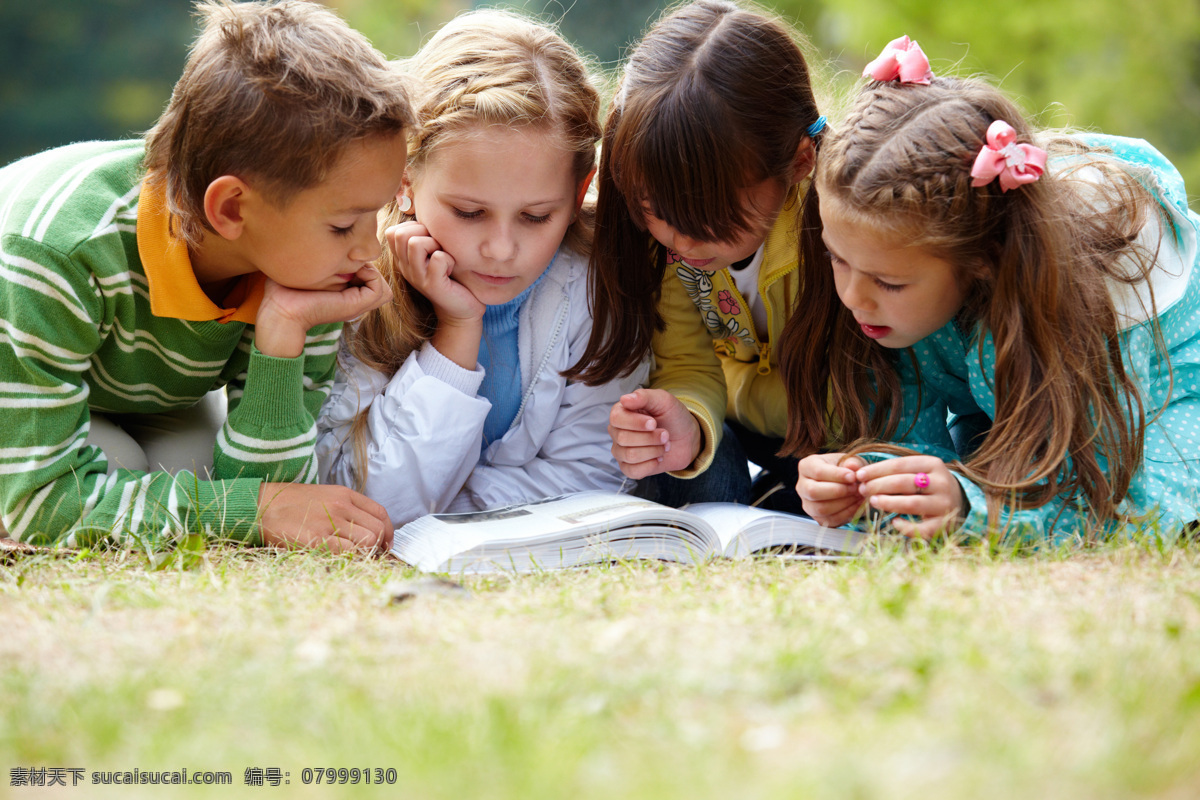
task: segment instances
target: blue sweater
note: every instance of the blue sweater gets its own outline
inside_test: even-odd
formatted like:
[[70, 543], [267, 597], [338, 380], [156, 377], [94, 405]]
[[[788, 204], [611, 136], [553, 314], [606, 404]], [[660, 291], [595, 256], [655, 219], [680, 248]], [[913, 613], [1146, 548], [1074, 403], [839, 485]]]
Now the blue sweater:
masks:
[[512, 300], [502, 305], [488, 306], [483, 317], [483, 332], [478, 355], [478, 363], [486, 371], [479, 389], [479, 395], [489, 400], [492, 405], [484, 424], [484, 448], [503, 436], [515, 418], [521, 402], [521, 378], [518, 351], [518, 319], [520, 311], [537, 283], [536, 282]]

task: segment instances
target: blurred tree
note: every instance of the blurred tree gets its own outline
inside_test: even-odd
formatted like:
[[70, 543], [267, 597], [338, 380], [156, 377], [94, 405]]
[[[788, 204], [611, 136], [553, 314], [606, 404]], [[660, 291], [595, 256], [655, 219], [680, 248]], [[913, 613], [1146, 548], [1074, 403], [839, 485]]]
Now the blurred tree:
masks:
[[[1193, 0], [1041, 0], [1037, 3], [969, 3], [954, 0], [772, 0], [771, 7], [811, 38], [810, 61], [818, 77], [827, 76], [830, 97], [846, 97], [862, 68], [889, 40], [905, 33], [920, 41], [937, 71], [990, 75], [1045, 125], [1084, 127], [1149, 139], [1175, 161], [1192, 187], [1200, 185], [1200, 1]], [[52, 0], [42, 3], [0, 0], [0, 162], [67, 141], [133, 135], [150, 126], [167, 100], [195, 31], [188, 0]], [[509, 5], [558, 22], [565, 36], [612, 74], [643, 30], [670, 3], [658, 0], [326, 0], [390, 57], [408, 57], [437, 26], [473, 3]], [[836, 120], [837, 102], [826, 104]]]
[[[198, 31], [190, 0], [52, 0], [42, 3], [0, 0], [0, 165], [35, 152], [74, 141], [136, 136], [152, 125], [165, 106], [186, 59], [187, 50]], [[382, 52], [394, 57], [412, 54], [422, 37], [466, 5], [469, 0], [331, 0], [327, 3], [369, 36]]]
[[[981, 74], [997, 83], [1026, 110], [1046, 126], [1083, 128], [1148, 139], [1178, 165], [1192, 191], [1200, 193], [1200, 62], [1200, 2], [1172, 0], [1041, 0], [1037, 3], [966, 3], [949, 0], [823, 0], [812, 31], [819, 46], [845, 68], [841, 84], [848, 87], [888, 41], [906, 33], [919, 42], [937, 71], [960, 75]], [[812, 2], [779, 0], [780, 9], [812, 9]]]
[[663, 0], [564, 0], [514, 0], [510, 2], [498, 2], [487, 0], [476, 0], [475, 7], [500, 6], [521, 9], [540, 18], [555, 22], [564, 36], [578, 48], [594, 56], [606, 71], [614, 70], [646, 28], [655, 20], [670, 3]]
[[376, 48], [391, 58], [404, 58], [413, 54], [422, 42], [442, 24], [458, 13], [470, 7], [470, 0], [325, 0], [328, 5], [338, 11], [348, 23], [368, 36]]
[[125, 137], [139, 133], [158, 117], [183, 66], [187, 46], [194, 34], [188, 3], [178, 0], [55, 0], [45, 3], [6, 1], [0, 4], [0, 163], [59, 144], [88, 139]]

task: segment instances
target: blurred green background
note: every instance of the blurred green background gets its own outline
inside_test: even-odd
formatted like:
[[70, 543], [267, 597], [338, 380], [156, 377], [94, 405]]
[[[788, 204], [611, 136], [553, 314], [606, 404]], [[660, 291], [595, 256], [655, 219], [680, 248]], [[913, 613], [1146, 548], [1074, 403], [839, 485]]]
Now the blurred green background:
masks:
[[[1011, 0], [1007, 3], [958, 0], [781, 0], [767, 5], [803, 31], [813, 43], [811, 53], [833, 113], [866, 62], [888, 41], [905, 32], [920, 42], [937, 71], [985, 75], [997, 81], [1044, 125], [1081, 127], [1149, 139], [1177, 164], [1195, 193], [1200, 193], [1200, 60], [1200, 0]], [[151, 124], [167, 100], [196, 29], [187, 0], [0, 0], [0, 164], [60, 143], [135, 135]], [[606, 70], [616, 69], [625, 50], [666, 4], [649, 0], [525, 0], [509, 4], [559, 22], [564, 34]], [[333, 6], [391, 57], [406, 57], [443, 21], [473, 4], [469, 0], [329, 0]]]

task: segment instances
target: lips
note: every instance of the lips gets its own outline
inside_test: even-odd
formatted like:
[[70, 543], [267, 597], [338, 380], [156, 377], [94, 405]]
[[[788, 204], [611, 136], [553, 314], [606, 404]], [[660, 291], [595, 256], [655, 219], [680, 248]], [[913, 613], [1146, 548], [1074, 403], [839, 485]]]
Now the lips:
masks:
[[873, 339], [880, 339], [885, 337], [891, 333], [892, 329], [887, 326], [875, 326], [860, 322], [860, 326], [865, 335]]
[[493, 285], [503, 285], [513, 280], [513, 276], [493, 276], [480, 273], [476, 273], [476, 277], [483, 282]]
[[695, 259], [683, 258], [681, 257], [682, 262], [688, 266], [694, 268], [703, 268], [709, 265], [715, 261], [715, 258], [701, 259]]

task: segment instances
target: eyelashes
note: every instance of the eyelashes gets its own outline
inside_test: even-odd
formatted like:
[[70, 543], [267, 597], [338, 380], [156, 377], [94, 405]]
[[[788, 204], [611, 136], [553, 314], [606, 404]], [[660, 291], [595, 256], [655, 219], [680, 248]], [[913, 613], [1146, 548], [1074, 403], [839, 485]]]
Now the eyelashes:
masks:
[[[474, 220], [482, 218], [486, 212], [482, 209], [471, 211], [466, 211], [452, 207], [456, 217], [465, 220]], [[523, 220], [532, 224], [543, 224], [548, 222], [552, 219], [552, 214], [539, 215], [521, 214]]]
[[[888, 283], [874, 276], [872, 280], [877, 287], [884, 291], [891, 292], [899, 292], [905, 288], [905, 284], [896, 284]], [[831, 265], [845, 265], [846, 262], [839, 258], [830, 251], [826, 250], [825, 255], [829, 260]]]

